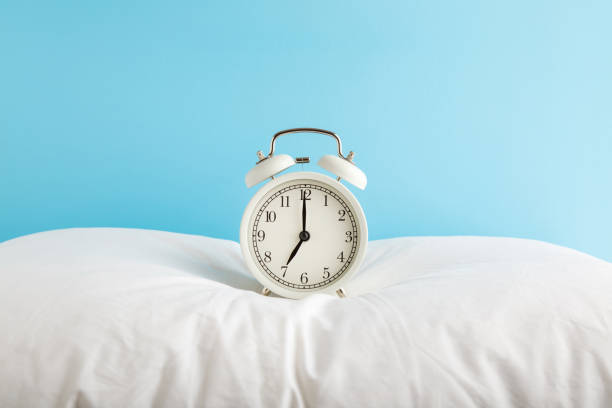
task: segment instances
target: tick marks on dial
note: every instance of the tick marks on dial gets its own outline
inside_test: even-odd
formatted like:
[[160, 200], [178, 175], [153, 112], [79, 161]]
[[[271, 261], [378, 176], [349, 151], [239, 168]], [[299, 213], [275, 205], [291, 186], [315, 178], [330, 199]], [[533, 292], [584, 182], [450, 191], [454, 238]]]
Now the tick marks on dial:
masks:
[[[251, 223], [252, 232], [251, 237], [252, 250], [260, 269], [272, 279], [284, 286], [296, 289], [312, 289], [329, 285], [345, 273], [352, 263], [359, 246], [357, 221], [352, 210], [346, 203], [346, 198], [334, 191], [319, 184], [299, 183], [286, 185], [274, 191], [259, 205], [259, 209]], [[339, 265], [335, 273], [327, 266], [321, 267], [322, 271], [318, 270], [319, 266], [313, 265], [317, 269], [308, 272], [320, 277], [321, 281], [304, 278], [306, 272], [300, 270], [301, 275], [292, 274], [288, 266], [305, 242], [311, 239], [311, 232], [307, 230], [307, 215], [310, 206], [319, 204], [323, 207], [329, 207], [332, 202], [327, 200], [335, 200], [342, 208], [336, 215], [336, 222], [348, 221], [347, 229], [351, 230], [352, 234], [346, 234], [341, 240], [345, 243], [349, 243], [350, 247], [345, 249], [341, 256], [342, 260], [335, 260]], [[289, 210], [289, 192], [299, 190], [299, 201], [302, 201], [301, 214], [301, 230], [298, 234], [298, 243], [293, 249], [286, 264], [279, 266], [276, 272], [277, 265], [272, 264], [261, 255], [265, 249], [259, 247], [265, 243], [257, 233], [260, 221], [275, 223], [292, 223], [292, 217], [286, 218], [290, 213], [282, 213]], [[312, 201], [313, 190], [320, 190], [322, 196], [319, 203], [319, 198], [315, 197], [316, 201]], [[274, 215], [270, 214], [273, 208], [268, 206], [276, 199], [278, 206]], [[308, 201], [315, 204], [307, 204]]]

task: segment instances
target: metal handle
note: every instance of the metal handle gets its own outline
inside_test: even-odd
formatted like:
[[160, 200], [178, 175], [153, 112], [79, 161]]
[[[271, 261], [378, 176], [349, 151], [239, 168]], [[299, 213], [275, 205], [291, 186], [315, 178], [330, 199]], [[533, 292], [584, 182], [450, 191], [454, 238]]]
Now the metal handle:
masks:
[[340, 138], [333, 132], [326, 130], [315, 128], [294, 128], [277, 132], [273, 137], [271, 143], [270, 151], [266, 157], [267, 159], [273, 155], [275, 146], [276, 139], [281, 136], [292, 133], [315, 133], [324, 134], [333, 137], [337, 141], [338, 149], [338, 155], [342, 158], [351, 160], [349, 158], [344, 156], [342, 152], [342, 147]]

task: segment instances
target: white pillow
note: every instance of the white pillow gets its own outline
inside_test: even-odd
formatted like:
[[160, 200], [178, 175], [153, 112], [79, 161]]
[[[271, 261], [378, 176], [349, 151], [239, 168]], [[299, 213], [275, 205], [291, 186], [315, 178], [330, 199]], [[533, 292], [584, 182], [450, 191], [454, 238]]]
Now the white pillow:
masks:
[[69, 229], [36, 234], [0, 243], [0, 406], [144, 407], [149, 406], [261, 406], [361, 406], [573, 406], [612, 406], [612, 265], [573, 250], [531, 240], [474, 237], [402, 238], [371, 242], [362, 269], [347, 287], [348, 299], [316, 294], [299, 301], [258, 295], [259, 285], [244, 268], [237, 242], [155, 231], [118, 229]]

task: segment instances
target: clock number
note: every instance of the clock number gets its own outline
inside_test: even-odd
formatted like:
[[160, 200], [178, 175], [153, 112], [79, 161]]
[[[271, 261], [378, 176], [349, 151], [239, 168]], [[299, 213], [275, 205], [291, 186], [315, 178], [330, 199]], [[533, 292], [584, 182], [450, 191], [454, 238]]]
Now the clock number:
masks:
[[271, 262], [271, 252], [269, 251], [265, 251], [264, 256], [264, 261], [267, 263]]
[[343, 251], [341, 251], [337, 258], [340, 262], [344, 262], [344, 258]]
[[282, 267], [281, 265], [282, 276], [283, 278], [287, 275], [286, 274], [288, 267], [287, 265], [283, 265]]
[[324, 206], [328, 206], [328, 197], [326, 194], [324, 197]]
[[342, 209], [338, 211], [339, 216], [340, 216], [338, 220], [339, 221], [345, 221], [345, 218], [344, 218], [346, 214], [346, 211]]
[[264, 230], [259, 230], [257, 233], [257, 239], [259, 242], [264, 241], [265, 237], [265, 233]]
[[275, 222], [276, 218], [276, 214], [275, 211], [271, 210], [273, 211], [266, 211], [266, 222]]
[[328, 279], [330, 276], [329, 267], [324, 267], [323, 273], [323, 277], [324, 279]]
[[289, 207], [289, 196], [281, 196], [281, 207]]
[[308, 283], [308, 281], [307, 272], [305, 272], [301, 274], [300, 279], [301, 283], [304, 284]]
[[352, 242], [353, 238], [352, 235], [352, 231], [346, 231], [346, 234], [345, 232], [346, 237], [345, 242], [350, 243], [348, 242]]
[[301, 192], [301, 200], [312, 200], [309, 198], [311, 194], [311, 190], [309, 189], [302, 189]]

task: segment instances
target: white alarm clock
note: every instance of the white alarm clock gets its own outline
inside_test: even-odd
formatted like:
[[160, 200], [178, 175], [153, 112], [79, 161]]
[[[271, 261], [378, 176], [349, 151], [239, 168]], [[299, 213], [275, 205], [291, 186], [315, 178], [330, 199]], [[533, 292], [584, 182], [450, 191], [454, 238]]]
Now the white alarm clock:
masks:
[[[334, 132], [313, 128], [297, 128], [277, 132], [272, 139], [270, 151], [266, 157], [261, 151], [256, 152], [260, 161], [246, 174], [245, 181], [248, 188], [269, 179], [248, 203], [241, 222], [240, 235], [241, 248], [246, 264], [254, 276], [263, 286], [262, 294], [268, 295], [271, 291], [281, 296], [296, 299], [314, 293], [329, 293], [344, 297], [346, 293], [342, 287], [358, 269], [365, 255], [368, 237], [366, 218], [361, 206], [355, 197], [340, 181], [344, 180], [363, 190], [368, 182], [366, 176], [352, 161], [354, 154], [343, 155], [340, 138]], [[318, 161], [318, 165], [335, 175], [336, 179], [320, 173], [310, 172], [293, 172], [277, 176], [281, 172], [298, 163], [309, 163], [309, 157], [293, 158], [287, 154], [274, 155], [276, 138], [291, 133], [317, 133], [332, 136], [337, 142], [338, 150], [337, 155], [325, 155]]]

